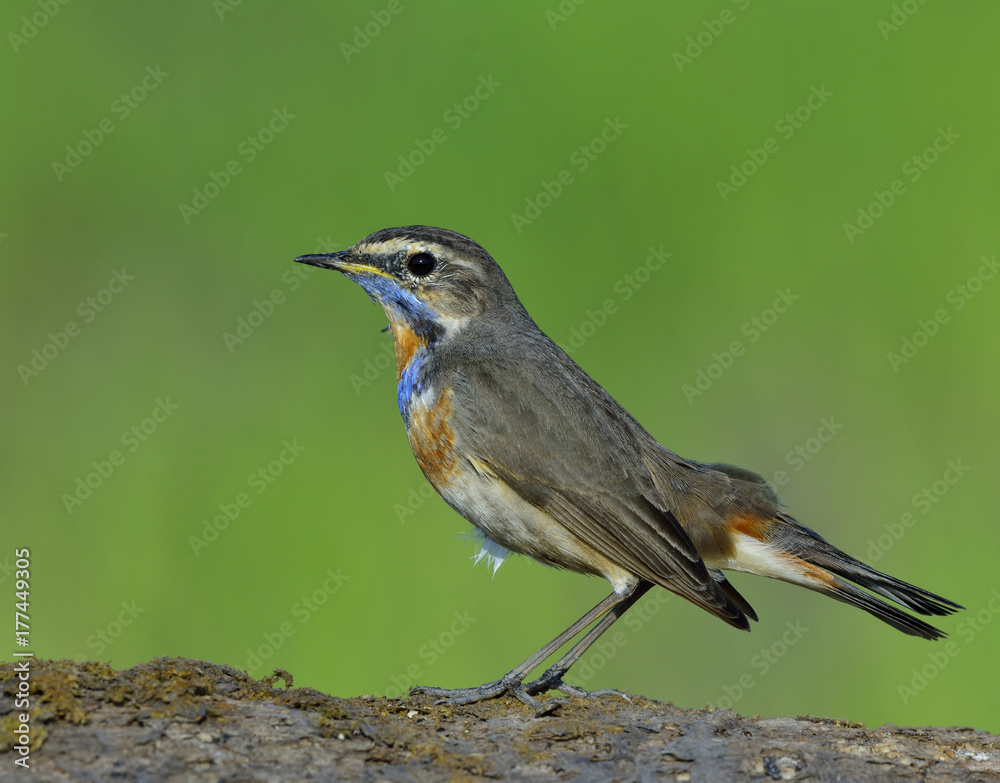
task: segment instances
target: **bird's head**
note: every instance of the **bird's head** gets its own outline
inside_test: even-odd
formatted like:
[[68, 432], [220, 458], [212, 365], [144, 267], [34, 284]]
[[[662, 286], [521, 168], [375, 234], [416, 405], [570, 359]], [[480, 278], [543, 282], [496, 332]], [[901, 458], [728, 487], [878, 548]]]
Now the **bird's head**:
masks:
[[412, 335], [425, 342], [431, 342], [464, 326], [472, 319], [496, 318], [503, 319], [523, 309], [502, 270], [483, 248], [468, 237], [448, 230], [424, 226], [409, 226], [382, 230], [370, 235], [352, 247], [335, 253], [305, 255], [294, 259], [299, 262], [339, 271], [362, 286], [372, 299], [383, 307], [397, 343], [403, 335]]

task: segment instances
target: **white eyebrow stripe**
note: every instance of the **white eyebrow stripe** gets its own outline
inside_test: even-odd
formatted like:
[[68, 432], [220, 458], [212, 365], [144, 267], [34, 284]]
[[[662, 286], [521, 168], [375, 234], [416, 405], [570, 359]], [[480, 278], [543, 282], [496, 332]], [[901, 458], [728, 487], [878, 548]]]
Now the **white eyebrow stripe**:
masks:
[[471, 266], [462, 259], [460, 254], [455, 254], [448, 248], [437, 243], [403, 238], [394, 238], [389, 240], [368, 243], [364, 242], [358, 244], [354, 249], [357, 253], [367, 255], [390, 255], [403, 251], [410, 251], [410, 255], [420, 252], [427, 252], [454, 264], [466, 267]]

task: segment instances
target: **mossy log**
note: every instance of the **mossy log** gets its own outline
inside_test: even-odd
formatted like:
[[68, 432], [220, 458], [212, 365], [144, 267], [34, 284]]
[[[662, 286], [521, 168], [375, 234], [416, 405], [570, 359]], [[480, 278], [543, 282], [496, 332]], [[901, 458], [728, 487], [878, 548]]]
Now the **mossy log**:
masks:
[[103, 663], [29, 660], [28, 772], [19, 769], [21, 712], [14, 707], [21, 681], [13, 663], [0, 664], [0, 780], [200, 781], [462, 781], [466, 780], [681, 781], [759, 780], [977, 782], [1000, 781], [1000, 737], [968, 728], [866, 728], [860, 724], [817, 718], [747, 718], [729, 710], [691, 710], [641, 698], [566, 699], [541, 716], [512, 697], [461, 707], [434, 704], [430, 698], [341, 698], [294, 686], [286, 671], [260, 681], [234, 668], [186, 659], [161, 658], [118, 672]]

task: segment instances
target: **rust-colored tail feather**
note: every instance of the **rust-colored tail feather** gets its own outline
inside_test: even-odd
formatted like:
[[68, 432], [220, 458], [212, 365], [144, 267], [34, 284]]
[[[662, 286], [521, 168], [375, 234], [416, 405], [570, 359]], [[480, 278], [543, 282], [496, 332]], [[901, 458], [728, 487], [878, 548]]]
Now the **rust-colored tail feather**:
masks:
[[[786, 554], [868, 589], [922, 615], [948, 615], [965, 607], [931, 592], [878, 571], [834, 547], [813, 531], [801, 525], [788, 515], [778, 514], [768, 532], [767, 541]], [[946, 637], [944, 632], [843, 581], [832, 576], [828, 579], [819, 580], [808, 586], [831, 597], [862, 609], [904, 633], [931, 640]]]

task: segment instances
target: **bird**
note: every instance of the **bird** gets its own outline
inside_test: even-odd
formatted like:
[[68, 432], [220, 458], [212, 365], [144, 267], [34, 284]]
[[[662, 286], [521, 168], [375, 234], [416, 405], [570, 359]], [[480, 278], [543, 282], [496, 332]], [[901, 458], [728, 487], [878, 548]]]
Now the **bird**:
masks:
[[[947, 634], [876, 596], [923, 615], [948, 615], [965, 607], [876, 570], [840, 550], [788, 514], [772, 486], [760, 475], [734, 465], [687, 460], [661, 445], [640, 423], [535, 324], [499, 265], [484, 248], [465, 235], [442, 228], [416, 225], [378, 230], [344, 251], [300, 255], [294, 261], [339, 272], [361, 286], [386, 315], [395, 350], [398, 406], [414, 456], [426, 479], [449, 506], [474, 525], [478, 562], [485, 559], [496, 570], [510, 553], [522, 554], [549, 566], [607, 579], [613, 592], [531, 657], [495, 681], [468, 688], [415, 687], [411, 690], [453, 704], [468, 704], [509, 694], [539, 711], [546, 709], [537, 696], [553, 691], [584, 698], [624, 693], [609, 689], [587, 691], [562, 679], [587, 648], [650, 589], [658, 586], [684, 598], [737, 629], [748, 630], [758, 616], [723, 571], [748, 572], [805, 587], [865, 611], [903, 633], [934, 641]], [[528, 674], [589, 627], [576, 644], [536, 679], [526, 682]]]

